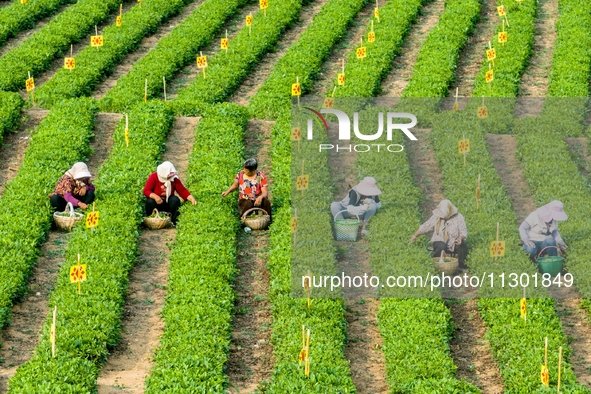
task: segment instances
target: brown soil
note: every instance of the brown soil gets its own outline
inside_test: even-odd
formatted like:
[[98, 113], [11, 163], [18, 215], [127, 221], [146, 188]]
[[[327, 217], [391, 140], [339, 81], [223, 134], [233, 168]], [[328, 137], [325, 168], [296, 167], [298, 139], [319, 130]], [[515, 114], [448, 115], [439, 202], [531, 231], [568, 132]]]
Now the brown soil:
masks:
[[456, 373], [457, 379], [463, 379], [475, 385], [485, 394], [495, 394], [502, 393], [504, 389], [502, 378], [497, 364], [493, 357], [489, 342], [485, 338], [486, 329], [478, 309], [478, 301], [474, 299], [448, 299], [447, 303], [450, 309], [455, 327], [454, 335], [450, 342], [450, 349], [454, 362], [458, 368]]
[[525, 97], [545, 97], [547, 93], [549, 72], [551, 67], [553, 49], [556, 39], [555, 23], [559, 15], [558, 6], [558, 0], [540, 0], [538, 6], [538, 15], [535, 21], [535, 32], [533, 52], [528, 65], [521, 79], [520, 88], [520, 96]]
[[[19, 33], [15, 36], [7, 40], [0, 48], [0, 57], [2, 56], [11, 50], [21, 45], [23, 41], [24, 41], [33, 35], [63, 11], [72, 6], [72, 4], [68, 4], [57, 8], [59, 9], [52, 15], [43, 18], [36, 23], [33, 29], [23, 31]], [[6, 4], [15, 4], [12, 0], [11, 2]], [[18, 4], [20, 5], [20, 1]]]
[[[98, 393], [105, 394], [126, 392], [131, 393], [143, 393], [144, 381], [152, 366], [152, 354], [158, 345], [160, 336], [163, 332], [164, 324], [160, 316], [165, 301], [168, 271], [170, 247], [176, 237], [176, 229], [171, 228], [160, 230], [143, 230], [138, 240], [140, 255], [130, 274], [130, 281], [124, 310], [122, 336], [121, 342], [112, 352], [100, 373], [98, 380]], [[166, 150], [161, 160], [173, 161], [181, 179], [185, 179], [186, 172], [194, 139], [194, 130], [200, 118], [176, 118], [174, 127], [167, 139]]]
[[472, 93], [476, 76], [480, 69], [485, 58], [484, 54], [490, 40], [492, 46], [497, 41], [493, 39], [494, 32], [498, 24], [498, 18], [496, 12], [496, 0], [484, 0], [481, 7], [480, 19], [461, 54], [456, 73], [456, 80], [450, 89], [450, 96], [455, 97], [457, 88], [459, 97], [470, 97]]
[[116, 85], [118, 80], [129, 72], [135, 63], [153, 49], [162, 38], [167, 35], [176, 27], [182, 23], [203, 1], [196, 0], [184, 8], [180, 14], [162, 23], [158, 28], [155, 34], [143, 38], [136, 50], [126, 55], [120, 63], [114, 69], [113, 73], [98, 85], [93, 96], [96, 99], [100, 99], [105, 95]]
[[[464, 379], [472, 383], [481, 389], [483, 393], [497, 394], [503, 392], [503, 383], [498, 366], [493, 358], [489, 343], [484, 339], [486, 328], [478, 310], [478, 303], [473, 294], [466, 293], [461, 296], [471, 299], [448, 298], [446, 302], [450, 310], [455, 328], [453, 337], [450, 341], [450, 352], [457, 369], [456, 375], [458, 379]], [[429, 218], [432, 210], [444, 197], [443, 182], [428, 136], [430, 130], [415, 130], [424, 138], [418, 137], [418, 141], [410, 145], [408, 155], [415, 182], [421, 189], [425, 198], [420, 207], [424, 220]]]
[[[47, 70], [39, 75], [34, 75], [36, 88], [38, 88], [54, 76], [58, 71], [64, 67], [64, 56], [55, 58], [52, 63], [52, 66]], [[95, 34], [94, 25], [89, 32], [88, 37], [84, 37], [78, 42], [72, 44], [72, 51], [74, 58], [81, 51], [90, 45], [90, 36]], [[119, 8], [117, 11], [112, 13], [103, 23], [96, 25], [100, 35], [103, 29], [115, 23], [117, 14], [119, 16]], [[137, 4], [132, 1], [130, 2], [123, 3], [123, 11], [124, 13]], [[26, 93], [25, 89], [20, 90], [21, 95], [25, 95]], [[70, 50], [67, 50], [67, 56], [69, 57]]]
[[65, 251], [69, 238], [69, 234], [56, 231], [51, 231], [42, 247], [40, 248], [41, 254], [29, 280], [27, 293], [22, 300], [13, 306], [11, 318], [11, 325], [2, 331], [0, 340], [2, 347], [0, 353], [0, 357], [3, 361], [0, 365], [0, 392], [7, 392], [7, 381], [15, 373], [17, 368], [28, 360], [32, 355], [38, 341], [42, 326], [50, 313], [48, 303], [49, 296], [53, 289], [56, 277], [63, 262]]
[[15, 177], [19, 169], [30, 141], [30, 134], [32, 130], [36, 128], [43, 119], [50, 111], [30, 110], [24, 111], [24, 118], [19, 128], [16, 132], [5, 135], [0, 148], [0, 196], [3, 195], [4, 189], [7, 183]]
[[[208, 62], [215, 55], [221, 51], [220, 46], [220, 42], [221, 38], [225, 37], [227, 29], [229, 41], [229, 46], [231, 47], [233, 38], [245, 27], [245, 17], [251, 13], [254, 15], [260, 7], [258, 2], [247, 5], [227, 21], [221, 29], [216, 34], [210, 44], [205, 46], [200, 52], [208, 57]], [[179, 72], [167, 85], [167, 97], [171, 100], [177, 97], [179, 90], [191, 84], [191, 82], [201, 74], [201, 70], [197, 66], [196, 61], [192, 61]]]
[[[574, 294], [576, 298], [568, 298], [556, 299], [556, 309], [561, 321], [563, 330], [567, 338], [569, 345], [572, 350], [570, 357], [570, 361], [578, 381], [582, 384], [591, 389], [591, 352], [589, 352], [591, 345], [591, 327], [589, 319], [589, 314], [580, 307], [581, 298], [572, 287], [569, 296]], [[557, 298], [557, 294], [551, 291], [552, 297]]]
[[529, 188], [520, 163], [516, 156], [517, 146], [517, 142], [515, 137], [510, 135], [498, 135], [488, 134], [487, 139], [488, 147], [496, 170], [510, 198], [513, 209], [516, 214], [517, 224], [520, 225], [525, 218], [533, 211], [537, 208], [533, 200], [532, 193]]
[[[591, 388], [591, 355], [588, 350], [591, 343], [591, 327], [589, 323], [589, 316], [579, 306], [581, 296], [575, 288], [557, 288], [551, 287], [548, 292], [556, 301], [556, 310], [562, 324], [563, 329], [572, 350], [571, 361], [575, 374], [580, 382]], [[515, 156], [517, 148], [515, 137], [508, 135], [492, 135], [488, 134], [487, 140], [495, 167], [508, 193], [520, 223], [536, 207], [526, 183], [521, 165]], [[568, 139], [573, 145], [586, 139]]]
[[[237, 311], [233, 318], [232, 327], [233, 327], [229, 358], [227, 362], [227, 371], [229, 382], [228, 393], [252, 393], [256, 391], [260, 383], [268, 380], [271, 376], [275, 362], [271, 340], [271, 327], [272, 321], [271, 306], [268, 298], [270, 277], [267, 268], [269, 241], [269, 231], [240, 232], [238, 238], [238, 256], [236, 262], [239, 272], [234, 285], [236, 296], [235, 307]], [[247, 123], [245, 141], [245, 157], [256, 157], [260, 164], [259, 169], [265, 174], [272, 190], [270, 151], [272, 122], [252, 120]]]
[[298, 21], [290, 28], [284, 32], [275, 47], [274, 52], [267, 54], [257, 66], [246, 78], [228, 101], [244, 106], [248, 105], [249, 100], [253, 96], [268, 77], [281, 57], [286, 53], [293, 43], [295, 43], [312, 22], [313, 18], [329, 0], [316, 0], [303, 7], [300, 13]]
[[424, 6], [416, 23], [412, 26], [408, 35], [405, 40], [401, 50], [401, 54], [394, 59], [393, 69], [382, 83], [382, 91], [379, 96], [394, 97], [400, 97], [405, 89], [409, 81], [412, 76], [414, 65], [417, 59], [421, 48], [432, 28], [436, 26], [444, 10], [444, 0], [434, 0]]
[[333, 94], [327, 90], [332, 88], [335, 80], [342, 67], [342, 60], [344, 59], [346, 65], [348, 53], [358, 47], [362, 38], [365, 43], [368, 39], [365, 35], [367, 27], [373, 14], [375, 6], [374, 2], [369, 1], [354, 18], [352, 24], [348, 29], [345, 37], [336, 43], [328, 59], [322, 64], [320, 72], [318, 76], [318, 81], [313, 85], [309, 95], [316, 96], [323, 96]]
[[[352, 288], [343, 290], [347, 324], [347, 341], [344, 352], [345, 356], [350, 362], [351, 377], [359, 393], [388, 393], [388, 385], [386, 379], [385, 364], [382, 351], [383, 341], [380, 335], [377, 320], [377, 315], [380, 303], [377, 299], [377, 289]], [[358, 241], [354, 243], [341, 241], [336, 241], [338, 270], [344, 272], [351, 277], [356, 276], [371, 275], [369, 242], [359, 234]], [[329, 167], [339, 171], [332, 171], [333, 180], [337, 187], [334, 200], [339, 201], [346, 195], [350, 188], [358, 183], [358, 175], [355, 164], [357, 154], [353, 152], [336, 154], [332, 151], [329, 157]], [[336, 144], [338, 140], [338, 125], [330, 122], [328, 135], [331, 143]], [[367, 228], [371, 232], [371, 222]]]
[[[54, 230], [49, 232], [47, 239], [41, 247], [41, 255], [34, 268], [28, 284], [28, 292], [20, 302], [16, 303], [12, 311], [11, 324], [7, 329], [2, 332], [0, 360], [4, 360], [5, 369], [0, 367], [0, 389], [5, 388], [7, 379], [15, 373], [17, 367], [26, 362], [33, 353], [38, 341], [42, 326], [50, 312], [48, 306], [49, 295], [53, 289], [55, 280], [63, 260], [70, 234]], [[93, 176], [108, 156], [112, 145], [112, 135], [121, 115], [99, 113], [95, 123], [95, 137], [91, 144], [94, 152], [87, 163]], [[48, 111], [35, 111], [37, 116], [42, 115]], [[30, 117], [29, 122], [34, 118]]]

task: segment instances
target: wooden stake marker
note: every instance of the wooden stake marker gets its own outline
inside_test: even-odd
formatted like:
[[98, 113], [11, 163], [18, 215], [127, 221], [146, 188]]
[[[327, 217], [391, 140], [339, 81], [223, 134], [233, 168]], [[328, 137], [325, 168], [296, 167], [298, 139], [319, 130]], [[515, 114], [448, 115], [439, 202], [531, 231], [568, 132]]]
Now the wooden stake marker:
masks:
[[480, 199], [480, 189], [481, 177], [480, 173], [479, 173], [477, 181], [477, 187], [475, 193], [476, 204], [476, 208], [477, 210], [479, 209]]
[[53, 312], [52, 324], [50, 330], [50, 341], [51, 345], [52, 357], [55, 357], [56, 349], [56, 322], [57, 306], [55, 306]]
[[557, 388], [557, 392], [560, 393], [561, 379], [561, 373], [562, 365], [561, 367], [562, 361], [562, 346], [560, 346], [559, 348], [559, 352], [558, 371], [558, 377]]
[[305, 366], [305, 370], [304, 372], [306, 377], [309, 377], [310, 371], [310, 361], [309, 357], [310, 345], [310, 329], [307, 330], [306, 341], [306, 349]]
[[379, 5], [379, 0], [376, 0], [376, 6], [374, 10], [374, 15], [378, 22], [379, 24], [380, 22]]
[[458, 95], [459, 97], [459, 87], [457, 87], [456, 90], [455, 96], [455, 100], [454, 104], [453, 109], [454, 112], [459, 110]]
[[144, 96], [144, 103], [147, 102], [148, 88], [148, 79], [145, 79], [145, 83]]
[[129, 136], [128, 119], [128, 114], [126, 114], [125, 117], [126, 121], [125, 128], [125, 137], [126, 145], [128, 148], [129, 144]]
[[166, 80], [164, 75], [163, 77], [163, 88], [164, 100], [166, 103], [167, 99], [166, 84]]
[[541, 383], [547, 387], [549, 386], [549, 372], [547, 367], [548, 365], [548, 337], [545, 337], [545, 341], [544, 360], [544, 365], [541, 366]]

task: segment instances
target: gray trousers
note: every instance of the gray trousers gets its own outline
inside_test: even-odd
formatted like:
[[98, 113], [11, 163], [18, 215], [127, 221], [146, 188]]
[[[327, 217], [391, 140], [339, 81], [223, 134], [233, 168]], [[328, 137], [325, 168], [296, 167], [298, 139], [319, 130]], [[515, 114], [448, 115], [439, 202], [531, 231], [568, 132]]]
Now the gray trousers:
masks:
[[[337, 215], [337, 213], [344, 210], [345, 212], [338, 214], [337, 219], [341, 218], [350, 218], [355, 216], [346, 211], [346, 206], [344, 206], [339, 202], [333, 202], [330, 207], [333, 218]], [[365, 227], [371, 217], [375, 215], [377, 211], [381, 206], [381, 202], [379, 203], [371, 202], [368, 209], [364, 214], [359, 217], [360, 220], [363, 220], [363, 226]]]

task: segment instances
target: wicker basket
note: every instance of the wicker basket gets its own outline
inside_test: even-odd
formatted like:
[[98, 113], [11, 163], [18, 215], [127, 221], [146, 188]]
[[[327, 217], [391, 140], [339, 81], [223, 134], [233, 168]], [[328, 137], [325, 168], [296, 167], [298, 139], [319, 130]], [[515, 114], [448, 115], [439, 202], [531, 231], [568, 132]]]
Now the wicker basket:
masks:
[[[244, 225], [254, 230], [264, 230], [269, 226], [270, 222], [270, 215], [264, 210], [260, 208], [255, 207], [248, 210], [243, 214], [241, 220]], [[248, 214], [253, 211], [260, 211], [253, 217], [247, 217]]]
[[343, 212], [348, 212], [344, 210], [337, 213], [334, 218], [335, 237], [337, 241], [344, 241], [355, 242], [357, 241], [358, 231], [360, 223], [359, 217], [356, 215], [358, 219], [335, 219], [339, 214]]
[[433, 262], [436, 269], [440, 272], [446, 275], [451, 276], [455, 274], [458, 270], [459, 267], [458, 258], [446, 257], [444, 252], [442, 250], [442, 256], [433, 258]]
[[155, 208], [152, 213], [156, 215], [156, 217], [144, 217], [144, 222], [146, 226], [150, 229], [154, 230], [161, 229], [168, 227], [171, 223], [171, 214], [167, 212], [160, 212]]
[[[54, 212], [53, 217], [56, 224], [59, 229], [66, 231], [71, 231], [75, 224], [84, 219], [84, 215], [81, 213], [75, 212], [72, 203], [68, 202], [65, 212]], [[69, 216], [62, 216], [64, 213], [68, 213], [69, 210]]]

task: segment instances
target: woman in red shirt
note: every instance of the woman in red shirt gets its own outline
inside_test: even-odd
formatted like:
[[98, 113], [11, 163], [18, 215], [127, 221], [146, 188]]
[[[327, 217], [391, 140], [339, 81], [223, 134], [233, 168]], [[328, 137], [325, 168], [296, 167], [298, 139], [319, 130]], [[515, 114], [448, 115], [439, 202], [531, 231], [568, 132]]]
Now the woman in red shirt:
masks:
[[244, 169], [237, 174], [232, 185], [225, 191], [221, 193], [223, 197], [236, 190], [239, 189], [239, 207], [241, 216], [248, 210], [254, 207], [259, 207], [266, 211], [271, 216], [271, 205], [268, 196], [268, 188], [267, 181], [263, 173], [257, 170], [258, 166], [256, 159], [250, 158], [245, 161], [243, 165]]
[[[146, 198], [145, 204], [146, 216], [152, 215], [154, 209], [161, 211], [170, 213], [173, 224], [175, 225], [178, 217], [178, 210], [181, 204], [181, 199], [190, 201], [195, 206], [196, 200], [184, 186], [178, 176], [173, 164], [167, 161], [158, 166], [156, 171], [149, 176], [143, 191]], [[176, 196], [176, 192], [180, 198]]]

